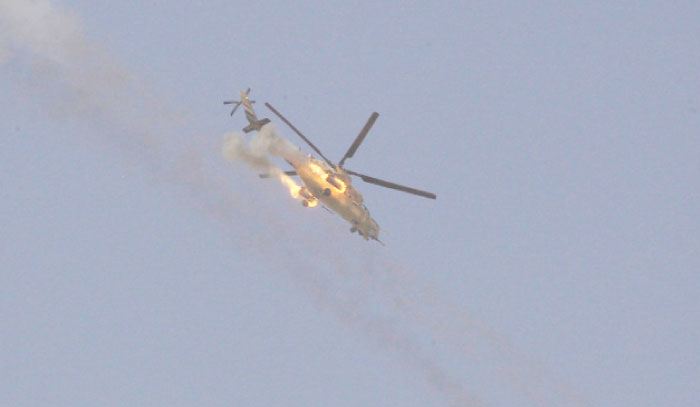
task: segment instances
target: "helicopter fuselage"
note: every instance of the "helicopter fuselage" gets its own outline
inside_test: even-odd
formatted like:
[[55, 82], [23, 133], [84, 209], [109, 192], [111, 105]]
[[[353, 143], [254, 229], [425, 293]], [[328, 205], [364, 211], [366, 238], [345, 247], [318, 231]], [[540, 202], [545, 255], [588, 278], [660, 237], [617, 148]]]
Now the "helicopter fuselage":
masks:
[[375, 220], [371, 217], [369, 211], [363, 203], [362, 195], [352, 186], [350, 177], [343, 171], [332, 168], [325, 163], [310, 156], [303, 156], [299, 157], [289, 157], [287, 160], [295, 169], [304, 186], [300, 194], [303, 199], [304, 206], [313, 206], [315, 198], [329, 209], [336, 213], [352, 225], [351, 232], [356, 231], [367, 240], [371, 239], [378, 240], [379, 227]]

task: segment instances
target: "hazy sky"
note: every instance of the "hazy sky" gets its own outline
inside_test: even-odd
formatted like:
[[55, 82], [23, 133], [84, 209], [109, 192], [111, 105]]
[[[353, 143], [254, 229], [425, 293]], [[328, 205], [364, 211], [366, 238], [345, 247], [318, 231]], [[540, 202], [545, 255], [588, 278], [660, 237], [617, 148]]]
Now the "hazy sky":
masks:
[[[580, 6], [551, 2], [121, 2], [0, 0], [0, 406], [144, 405], [281, 406], [622, 406], [688, 406], [700, 403], [700, 2], [589, 2]], [[251, 86], [259, 116], [274, 118], [261, 102], [271, 102], [334, 160], [342, 156], [373, 110], [381, 116], [347, 168], [438, 193], [436, 202], [354, 181], [381, 230], [386, 248], [348, 233], [349, 224], [320, 208], [305, 209], [274, 181], [261, 181], [247, 166], [225, 162], [221, 153], [223, 134], [246, 125], [241, 111], [232, 119], [222, 101]], [[310, 151], [281, 123], [279, 133]]]

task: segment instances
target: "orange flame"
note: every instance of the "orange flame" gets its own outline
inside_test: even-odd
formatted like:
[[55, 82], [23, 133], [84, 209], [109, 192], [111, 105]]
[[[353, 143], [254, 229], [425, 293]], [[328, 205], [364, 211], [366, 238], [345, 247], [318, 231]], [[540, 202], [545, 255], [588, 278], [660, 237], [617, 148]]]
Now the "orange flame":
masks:
[[[279, 176], [280, 181], [287, 187], [291, 196], [295, 199], [303, 198], [300, 194], [302, 187], [297, 184], [293, 179], [284, 173], [280, 171]], [[305, 200], [306, 204], [305, 206], [309, 208], [317, 207], [318, 203], [318, 199], [314, 197], [309, 200]]]
[[[325, 181], [327, 181], [329, 177], [329, 173], [327, 172], [317, 164], [311, 160], [308, 165], [312, 172], [321, 178]], [[347, 187], [344, 181], [338, 177], [334, 177], [340, 185], [340, 188], [337, 188], [341, 194], [346, 191]]]
[[317, 175], [325, 180], [326, 179], [328, 175], [319, 165], [312, 161], [310, 161], [308, 165], [311, 170]]
[[343, 193], [346, 191], [347, 187], [344, 181], [337, 177], [336, 178], [337, 182], [339, 183], [341, 187], [339, 188], [339, 192]]
[[291, 196], [296, 199], [300, 198], [299, 192], [301, 188], [293, 179], [284, 173], [280, 172], [279, 177], [280, 181], [288, 188]]

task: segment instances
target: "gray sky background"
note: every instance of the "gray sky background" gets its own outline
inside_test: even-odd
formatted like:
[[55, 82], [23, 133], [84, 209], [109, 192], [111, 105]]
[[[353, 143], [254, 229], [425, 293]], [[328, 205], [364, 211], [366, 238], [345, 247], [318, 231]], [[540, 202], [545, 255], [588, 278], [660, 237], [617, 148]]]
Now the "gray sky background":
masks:
[[[687, 406], [700, 404], [700, 164], [700, 5], [696, 2], [586, 2], [586, 6], [551, 2], [228, 2], [0, 1], [0, 406], [140, 405], [341, 406], [473, 406]], [[436, 202], [356, 182], [374, 218], [380, 223], [385, 247], [358, 239], [343, 220], [320, 209], [304, 209], [274, 181], [262, 182], [246, 166], [227, 163], [221, 156], [222, 135], [245, 125], [242, 114], [231, 119], [221, 101], [250, 86], [260, 117], [272, 117], [261, 102], [273, 103], [333, 160], [341, 157], [374, 109], [382, 115], [347, 168], [438, 193]], [[289, 129], [280, 124], [279, 132], [309, 152]]]

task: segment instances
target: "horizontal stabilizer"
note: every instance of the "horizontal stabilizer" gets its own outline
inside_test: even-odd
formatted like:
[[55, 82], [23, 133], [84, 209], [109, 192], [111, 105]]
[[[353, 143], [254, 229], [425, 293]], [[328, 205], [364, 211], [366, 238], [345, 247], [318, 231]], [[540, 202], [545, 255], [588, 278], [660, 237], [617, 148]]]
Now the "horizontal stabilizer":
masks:
[[266, 124], [270, 123], [269, 119], [265, 118], [265, 119], [258, 120], [250, 124], [244, 128], [243, 129], [244, 133], [248, 133], [254, 130], [258, 130], [258, 131]]

